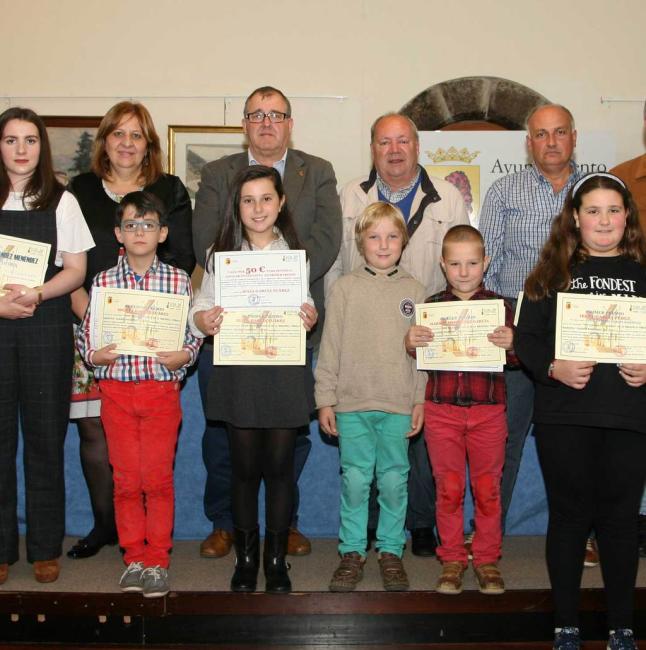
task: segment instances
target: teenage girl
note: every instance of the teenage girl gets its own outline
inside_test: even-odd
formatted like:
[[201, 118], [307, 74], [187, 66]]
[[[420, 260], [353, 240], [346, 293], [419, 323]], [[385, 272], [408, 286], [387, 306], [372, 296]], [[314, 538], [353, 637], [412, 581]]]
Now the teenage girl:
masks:
[[65, 522], [64, 462], [63, 448], [66, 431], [73, 356], [73, 344], [69, 293], [81, 285], [85, 276], [86, 253], [94, 244], [76, 199], [55, 179], [46, 129], [41, 118], [29, 109], [13, 107], [0, 114], [0, 235], [51, 244], [44, 284], [31, 288], [17, 283], [0, 287], [9, 292], [0, 299], [0, 584], [8, 578], [8, 566], [18, 560], [18, 540], [16, 466], [19, 415], [23, 435], [26, 494], [26, 544], [28, 561], [33, 563], [35, 579], [41, 583], [57, 580]]
[[610, 636], [607, 648], [611, 650], [633, 650], [633, 596], [638, 562], [637, 541], [638, 511], [646, 473], [646, 365], [601, 363], [555, 359], [556, 292], [646, 297], [646, 249], [636, 208], [628, 190], [619, 178], [603, 172], [584, 177], [575, 185], [556, 221], [536, 267], [527, 280], [515, 343], [516, 354], [530, 370], [536, 383], [534, 419], [537, 448], [547, 492], [549, 514], [546, 553], [555, 606], [556, 624], [554, 649], [579, 649], [578, 602], [587, 533], [592, 528], [596, 530], [607, 601]]
[[[266, 482], [266, 528], [263, 560], [267, 592], [281, 593], [292, 590], [284, 558], [293, 502], [293, 468], [295, 440], [298, 428], [309, 423], [310, 413], [314, 410], [312, 373], [310, 366], [222, 366], [213, 375], [208, 389], [207, 418], [226, 422], [230, 440], [232, 467], [232, 505], [236, 567], [230, 584], [233, 591], [255, 591], [259, 560], [258, 513], [258, 493], [261, 477]], [[218, 334], [223, 318], [223, 307], [214, 304], [214, 290], [217, 273], [213, 258], [213, 252], [249, 250], [284, 250], [301, 248], [287, 208], [281, 178], [275, 169], [258, 165], [241, 171], [232, 184], [229, 208], [208, 256], [200, 293], [189, 313], [189, 318], [194, 334], [201, 337]], [[301, 316], [305, 329], [309, 331], [317, 321], [317, 313], [309, 297], [301, 307]]]

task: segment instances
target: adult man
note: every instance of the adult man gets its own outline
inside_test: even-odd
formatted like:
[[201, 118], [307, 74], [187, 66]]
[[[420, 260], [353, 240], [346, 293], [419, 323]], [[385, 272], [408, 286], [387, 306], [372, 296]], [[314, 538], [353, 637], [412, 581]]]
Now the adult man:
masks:
[[[643, 231], [646, 232], [646, 153], [633, 159], [623, 162], [612, 169], [611, 172], [623, 180], [631, 193], [639, 211], [640, 221]], [[641, 557], [646, 557], [646, 490], [645, 490], [641, 501], [639, 520], [639, 548]], [[646, 146], [646, 103], [645, 101], [643, 115], [644, 122], [643, 135], [644, 143]]]
[[[341, 189], [341, 202], [343, 213], [343, 242], [337, 260], [325, 279], [327, 288], [341, 275], [350, 272], [364, 261], [355, 244], [354, 225], [366, 206], [378, 200], [386, 201], [398, 207], [406, 219], [410, 240], [402, 255], [400, 264], [426, 287], [428, 296], [447, 286], [439, 262], [443, 237], [446, 231], [454, 225], [469, 222], [465, 206], [459, 191], [451, 184], [441, 179], [429, 177], [425, 169], [418, 164], [419, 142], [416, 126], [408, 117], [390, 112], [377, 118], [371, 129], [371, 150], [374, 165], [368, 176], [353, 180]], [[436, 540], [433, 530], [435, 525], [435, 490], [424, 438], [420, 435], [410, 440], [409, 451], [410, 470], [409, 479], [409, 499], [406, 525], [412, 532], [412, 552], [417, 555], [430, 556], [435, 554]], [[374, 522], [369, 522], [369, 529], [375, 528]]]
[[[646, 153], [635, 158], [624, 162], [611, 169], [611, 172], [623, 180], [630, 191], [639, 210], [641, 227], [646, 233]], [[643, 116], [644, 120], [643, 139], [646, 146], [646, 102], [645, 102]]]
[[[486, 288], [508, 298], [514, 305], [528, 275], [534, 266], [550, 230], [553, 219], [561, 211], [567, 194], [580, 175], [572, 159], [577, 136], [572, 115], [564, 106], [548, 104], [537, 107], [528, 115], [526, 142], [534, 164], [519, 172], [500, 178], [489, 188], [482, 207], [479, 226], [485, 240], [486, 250], [491, 260], [485, 280]], [[516, 480], [526, 436], [531, 425], [534, 393], [533, 383], [523, 369], [506, 370], [508, 437], [501, 489], [503, 516], [503, 528]]]
[[[282, 176], [288, 205], [299, 237], [308, 254], [310, 270], [310, 291], [319, 313], [319, 323], [310, 344], [319, 339], [324, 315], [323, 278], [337, 256], [341, 238], [340, 204], [337, 196], [335, 174], [329, 162], [288, 147], [293, 124], [290, 101], [279, 89], [267, 86], [254, 90], [246, 100], [242, 125], [249, 142], [248, 152], [227, 156], [203, 166], [193, 219], [193, 238], [196, 257], [199, 264], [204, 265], [206, 249], [212, 244], [226, 210], [231, 182], [240, 170], [251, 164], [261, 164], [275, 167]], [[208, 421], [203, 439], [203, 457], [207, 472], [204, 500], [205, 514], [213, 522], [214, 530], [200, 546], [201, 557], [220, 557], [229, 553], [232, 543], [229, 448], [226, 429]], [[295, 476], [294, 515], [298, 510], [298, 491], [297, 482], [311, 448], [311, 443], [305, 430], [297, 439], [295, 454]], [[212, 370], [212, 346], [207, 342], [200, 357], [198, 372], [203, 405], [209, 380]], [[311, 551], [310, 542], [297, 530], [295, 517], [288, 539], [288, 554], [305, 555]]]

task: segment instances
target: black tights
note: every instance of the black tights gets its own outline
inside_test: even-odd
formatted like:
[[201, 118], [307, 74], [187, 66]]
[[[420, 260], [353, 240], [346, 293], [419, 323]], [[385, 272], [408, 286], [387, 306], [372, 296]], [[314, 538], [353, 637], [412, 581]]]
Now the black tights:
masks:
[[116, 530], [113, 499], [113, 486], [112, 471], [109, 463], [107, 445], [103, 428], [99, 417], [85, 417], [76, 420], [80, 441], [80, 456], [82, 469], [89, 493], [94, 520], [94, 527], [87, 537], [91, 543], [103, 543], [116, 538]]
[[297, 429], [243, 429], [228, 425], [231, 454], [232, 472], [232, 511], [234, 527], [244, 530], [253, 530], [258, 524], [258, 493], [261, 479], [265, 480], [265, 516], [267, 529], [278, 533], [288, 528], [291, 520], [293, 504], [294, 460], [294, 449]]
[[580, 585], [587, 536], [592, 526], [596, 532], [606, 596], [610, 629], [631, 628], [633, 615], [633, 595], [638, 565], [638, 512], [645, 479], [646, 434], [632, 431], [576, 426], [537, 424], [535, 428], [537, 448], [546, 488], [549, 508], [549, 523], [546, 544], [547, 561], [554, 601], [557, 627], [577, 626]]

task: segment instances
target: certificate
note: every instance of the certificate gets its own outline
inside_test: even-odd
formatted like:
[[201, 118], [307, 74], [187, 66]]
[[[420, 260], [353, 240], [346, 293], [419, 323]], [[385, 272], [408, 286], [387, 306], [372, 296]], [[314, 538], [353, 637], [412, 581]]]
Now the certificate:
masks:
[[190, 299], [188, 295], [179, 295], [160, 292], [120, 289], [101, 287], [93, 287], [91, 301], [90, 341], [93, 348], [98, 349], [113, 343], [117, 344], [115, 351], [120, 354], [154, 357], [161, 351], [179, 351], [183, 348]]
[[305, 251], [299, 250], [249, 251], [215, 253], [213, 258], [215, 273], [215, 304], [223, 306], [224, 312], [220, 331], [214, 338], [214, 365], [305, 365], [306, 332], [299, 314], [301, 305], [306, 302], [308, 293]]
[[486, 338], [497, 327], [505, 324], [504, 300], [489, 300], [457, 301], [441, 302], [416, 305], [416, 324], [428, 327], [433, 331], [434, 339], [425, 347], [417, 347], [417, 369], [422, 370], [483, 371], [502, 371], [506, 359], [505, 350], [496, 346]]
[[626, 297], [564, 293], [557, 293], [557, 300], [555, 351], [555, 358], [569, 360], [588, 360], [600, 363], [646, 363], [646, 299]]
[[0, 296], [7, 292], [1, 289], [6, 284], [20, 284], [32, 288], [42, 285], [44, 281], [51, 247], [50, 243], [45, 243], [2, 235], [0, 235]]

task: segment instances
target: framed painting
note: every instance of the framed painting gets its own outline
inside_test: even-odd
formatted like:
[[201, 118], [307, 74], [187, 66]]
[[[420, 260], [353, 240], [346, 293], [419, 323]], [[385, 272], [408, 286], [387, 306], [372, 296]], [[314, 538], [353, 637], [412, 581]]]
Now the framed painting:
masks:
[[168, 125], [168, 165], [169, 173], [179, 176], [186, 186], [192, 201], [198, 188], [202, 167], [207, 163], [224, 156], [245, 151], [247, 147], [244, 134], [241, 126], [190, 126]]
[[98, 116], [42, 116], [47, 129], [52, 151], [54, 170], [61, 180], [66, 183], [71, 177], [90, 170], [92, 147], [97, 130], [102, 118]]

